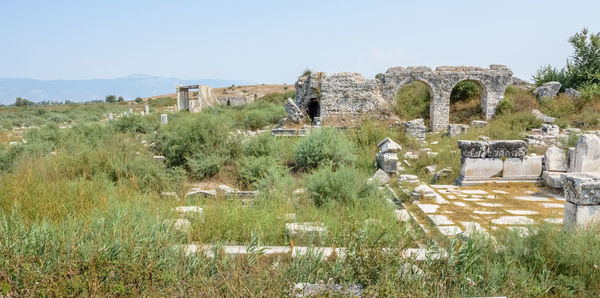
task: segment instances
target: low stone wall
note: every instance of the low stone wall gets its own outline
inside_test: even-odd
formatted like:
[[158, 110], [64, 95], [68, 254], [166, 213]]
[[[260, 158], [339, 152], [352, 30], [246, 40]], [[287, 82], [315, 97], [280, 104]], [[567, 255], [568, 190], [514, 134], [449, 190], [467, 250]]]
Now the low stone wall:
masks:
[[516, 140], [476, 141], [462, 141], [458, 141], [458, 146], [461, 151], [461, 172], [459, 177], [456, 182], [457, 185], [471, 185], [483, 183], [498, 182], [534, 182], [538, 181], [542, 173], [543, 157], [534, 155], [534, 154], [527, 156], [527, 145], [524, 141]]

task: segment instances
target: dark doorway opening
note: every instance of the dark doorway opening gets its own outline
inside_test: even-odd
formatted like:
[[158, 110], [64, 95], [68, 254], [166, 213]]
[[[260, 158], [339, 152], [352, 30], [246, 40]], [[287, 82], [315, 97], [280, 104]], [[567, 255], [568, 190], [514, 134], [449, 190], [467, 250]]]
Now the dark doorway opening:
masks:
[[308, 115], [312, 121], [313, 120], [316, 118], [314, 117], [320, 117], [320, 106], [319, 102], [315, 100], [311, 100], [308, 105]]
[[231, 105], [231, 101], [229, 100], [227, 100], [227, 106], [230, 106]]

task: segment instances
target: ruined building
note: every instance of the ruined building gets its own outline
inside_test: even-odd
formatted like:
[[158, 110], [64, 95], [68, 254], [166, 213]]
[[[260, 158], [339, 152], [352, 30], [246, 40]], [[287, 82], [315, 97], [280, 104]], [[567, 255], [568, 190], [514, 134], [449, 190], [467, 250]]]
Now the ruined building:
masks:
[[[191, 85], [183, 86], [179, 85], [176, 86], [177, 100], [177, 107], [179, 111], [185, 110], [189, 110], [191, 112], [198, 112], [206, 107], [217, 105], [218, 103], [212, 93], [212, 88], [208, 86], [204, 85]], [[190, 89], [198, 89], [198, 94], [196, 99], [190, 99]]]
[[359, 73], [337, 73], [330, 76], [323, 72], [312, 72], [306, 73], [299, 77], [295, 85], [296, 89], [296, 97], [295, 104], [304, 114], [312, 119], [319, 118], [324, 125], [351, 124], [356, 122], [365, 117], [390, 120], [396, 118], [391, 109], [394, 104], [397, 93], [401, 87], [414, 81], [422, 82], [429, 87], [430, 97], [430, 127], [434, 130], [445, 130], [449, 124], [450, 96], [452, 90], [459, 82], [467, 80], [475, 82], [479, 86], [481, 94], [481, 107], [486, 119], [491, 118], [495, 113], [496, 107], [503, 98], [505, 90], [512, 80], [512, 71], [504, 65], [490, 65], [489, 69], [485, 68], [466, 66], [441, 66], [433, 70], [427, 67], [393, 67], [387, 70], [385, 74], [375, 79], [366, 79]]

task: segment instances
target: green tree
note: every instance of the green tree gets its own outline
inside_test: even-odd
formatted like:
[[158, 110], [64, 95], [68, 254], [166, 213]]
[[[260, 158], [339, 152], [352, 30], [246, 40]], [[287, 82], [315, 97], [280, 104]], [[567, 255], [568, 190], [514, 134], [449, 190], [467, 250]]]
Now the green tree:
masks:
[[124, 102], [124, 98], [121, 96], [118, 97], [118, 102]]
[[26, 99], [19, 97], [17, 97], [15, 101], [15, 106], [19, 107], [26, 106], [31, 106], [35, 105], [35, 103]]
[[141, 97], [136, 97], [135, 100], [135, 102], [140, 103], [144, 102], [143, 101]]
[[110, 103], [115, 103], [117, 99], [115, 95], [107, 95], [105, 98], [105, 102]]
[[595, 34], [584, 28], [581, 32], [577, 33], [569, 38], [569, 41], [575, 50], [571, 60], [567, 60], [567, 72], [569, 75], [571, 86], [578, 87], [588, 84], [596, 84], [600, 83], [600, 32]]
[[574, 51], [570, 59], [567, 59], [567, 66], [559, 70], [549, 65], [541, 67], [532, 77], [535, 83], [539, 86], [546, 82], [553, 81], [559, 81], [562, 85], [561, 89], [570, 88], [580, 88], [591, 85], [600, 84], [600, 33], [592, 33], [586, 27], [569, 38], [569, 42], [573, 47]]

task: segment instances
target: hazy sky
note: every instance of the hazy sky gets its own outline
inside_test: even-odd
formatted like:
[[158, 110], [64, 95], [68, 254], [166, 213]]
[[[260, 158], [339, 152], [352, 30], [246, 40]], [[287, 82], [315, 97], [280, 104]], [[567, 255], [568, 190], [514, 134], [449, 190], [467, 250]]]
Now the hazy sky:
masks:
[[160, 1], [144, 0], [66, 1], [0, 0], [0, 77], [55, 79], [111, 78], [140, 73], [189, 79], [198, 78], [240, 79], [263, 83], [293, 83], [304, 69], [309, 68], [330, 73], [342, 71], [359, 72], [370, 77], [392, 66], [424, 65], [434, 67], [438, 65], [473, 65], [486, 67], [490, 64], [507, 64], [519, 78], [528, 79], [540, 65], [550, 64], [562, 67], [571, 52], [568, 37], [586, 26], [593, 32], [600, 31], [600, 1], [447, 1], [228, 1]]

